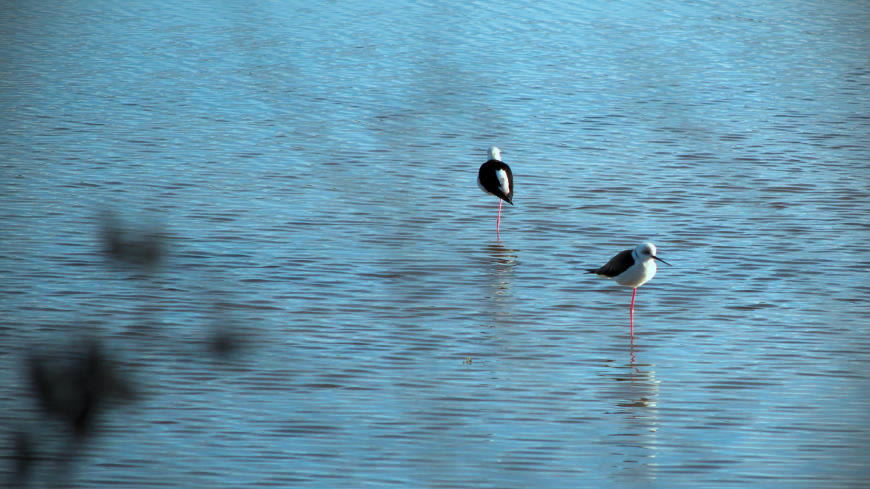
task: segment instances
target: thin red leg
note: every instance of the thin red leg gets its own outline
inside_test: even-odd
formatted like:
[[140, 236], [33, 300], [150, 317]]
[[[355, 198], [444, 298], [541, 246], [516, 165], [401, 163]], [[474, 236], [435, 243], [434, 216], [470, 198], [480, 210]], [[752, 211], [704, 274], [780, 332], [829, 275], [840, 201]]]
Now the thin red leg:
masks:
[[500, 237], [499, 231], [500, 219], [500, 211], [501, 213], [502, 202], [500, 198], [499, 201], [499, 207], [497, 219], [497, 237]]
[[633, 291], [632, 299], [630, 307], [630, 336], [634, 337], [633, 336], [633, 309], [635, 301], [636, 292], [636, 288], [634, 288]]

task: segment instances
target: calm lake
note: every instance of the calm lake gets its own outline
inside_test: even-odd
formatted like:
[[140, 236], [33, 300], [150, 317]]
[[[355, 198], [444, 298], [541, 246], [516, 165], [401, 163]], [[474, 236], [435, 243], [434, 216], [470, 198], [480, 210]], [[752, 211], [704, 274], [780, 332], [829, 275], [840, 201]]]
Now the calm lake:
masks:
[[[0, 478], [20, 487], [567, 488], [864, 488], [870, 471], [870, 3], [858, 1], [596, 2], [143, 1], [5, 2], [0, 14], [0, 382]], [[631, 290], [584, 271], [648, 239], [670, 265], [637, 292], [633, 338], [628, 335]], [[114, 392], [82, 433], [71, 433], [47, 386], [68, 385], [87, 343], [99, 351], [87, 372], [110, 372], [77, 399], [96, 402], [97, 393]], [[515, 178], [514, 206], [502, 207], [500, 240], [495, 233], [498, 199], [479, 191], [476, 175], [490, 145], [498, 145]]]

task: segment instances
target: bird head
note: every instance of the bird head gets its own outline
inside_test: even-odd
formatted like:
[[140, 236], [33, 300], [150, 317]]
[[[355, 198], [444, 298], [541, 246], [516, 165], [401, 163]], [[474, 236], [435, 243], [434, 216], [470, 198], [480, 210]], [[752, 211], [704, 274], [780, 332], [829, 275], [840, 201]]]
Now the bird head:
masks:
[[661, 259], [657, 255], [657, 248], [653, 243], [649, 242], [644, 242], [637, 246], [635, 250], [635, 254], [642, 260], [653, 259], [664, 263], [670, 265], [669, 263]]

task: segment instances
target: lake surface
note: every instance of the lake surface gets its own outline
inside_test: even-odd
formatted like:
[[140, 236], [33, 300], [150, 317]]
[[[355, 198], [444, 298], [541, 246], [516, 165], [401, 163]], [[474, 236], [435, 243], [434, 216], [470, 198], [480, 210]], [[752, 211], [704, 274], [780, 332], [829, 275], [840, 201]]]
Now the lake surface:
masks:
[[[26, 487], [265, 487], [600, 488], [866, 487], [870, 447], [870, 4], [864, 2], [639, 2], [237, 2], [7, 2], [0, 11], [0, 35], [4, 48], [0, 86], [0, 477]], [[136, 395], [102, 411], [96, 432], [68, 442], [63, 421], [41, 409], [33, 387], [33, 358], [74, 356], [83, 341], [95, 341]], [[633, 339], [628, 336], [629, 290], [583, 271], [644, 240], [652, 240], [668, 263], [637, 295]], [[503, 207], [500, 240], [495, 235], [497, 200], [476, 188], [476, 173], [489, 145], [498, 145], [516, 180], [514, 206]], [[105, 253], [106, 235], [153, 244], [163, 254], [156, 262]]]

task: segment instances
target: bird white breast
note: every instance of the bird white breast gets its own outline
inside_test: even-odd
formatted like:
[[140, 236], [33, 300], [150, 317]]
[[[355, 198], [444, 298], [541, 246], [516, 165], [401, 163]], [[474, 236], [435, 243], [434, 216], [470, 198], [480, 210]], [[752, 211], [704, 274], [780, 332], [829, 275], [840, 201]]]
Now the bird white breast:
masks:
[[496, 171], [496, 175], [499, 182], [500, 189], [504, 194], [508, 194], [510, 189], [509, 180], [506, 170], [500, 169]]
[[657, 266], [654, 260], [648, 259], [640, 263], [636, 263], [621, 274], [615, 277], [615, 280], [621, 285], [633, 288], [637, 288], [653, 278], [657, 270]]

